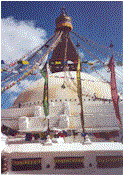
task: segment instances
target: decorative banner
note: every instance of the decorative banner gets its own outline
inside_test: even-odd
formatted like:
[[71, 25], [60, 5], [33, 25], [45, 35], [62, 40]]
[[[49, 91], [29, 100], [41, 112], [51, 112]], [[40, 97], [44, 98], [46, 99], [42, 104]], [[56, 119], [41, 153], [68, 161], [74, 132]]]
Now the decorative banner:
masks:
[[48, 75], [47, 66], [47, 62], [44, 67], [40, 72], [44, 78], [45, 79], [44, 88], [43, 101], [44, 113], [46, 117], [49, 115], [49, 108], [48, 95]]
[[115, 75], [115, 70], [114, 59], [113, 54], [109, 62], [108, 66], [111, 72], [111, 93], [114, 107], [116, 115], [117, 118], [119, 122], [119, 126], [121, 127], [122, 126], [121, 123], [120, 113], [119, 109], [118, 100], [119, 98], [117, 92], [116, 80]]
[[81, 114], [80, 118], [81, 116], [81, 123], [83, 131], [84, 133], [84, 116], [83, 109], [82, 96], [82, 92], [81, 79], [80, 73], [81, 71], [81, 60], [79, 56], [78, 55], [78, 59], [77, 72], [77, 91], [80, 103], [81, 109], [80, 116]]

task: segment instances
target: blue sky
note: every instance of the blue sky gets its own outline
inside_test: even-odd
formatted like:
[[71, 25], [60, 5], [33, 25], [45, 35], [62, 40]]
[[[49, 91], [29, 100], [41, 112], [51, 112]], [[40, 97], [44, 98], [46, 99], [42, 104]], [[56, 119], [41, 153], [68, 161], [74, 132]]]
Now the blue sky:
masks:
[[[60, 14], [62, 6], [66, 7], [67, 14], [72, 17], [73, 31], [78, 33], [82, 36], [87, 37], [100, 45], [109, 46], [111, 42], [111, 40], [114, 45], [114, 52], [115, 60], [123, 60], [123, 54], [122, 56], [123, 48], [123, 2], [117, 1], [44, 1], [2, 1], [1, 4], [2, 33], [1, 37], [2, 39], [2, 59], [11, 62], [22, 57], [26, 53], [30, 50], [41, 44], [41, 45], [54, 34], [55, 28], [55, 20]], [[2, 108], [9, 108], [20, 93], [35, 80], [40, 79], [40, 75], [37, 79], [35, 76], [28, 76], [28, 78], [21, 82], [17, 84], [3, 94], [1, 99], [2, 101]], [[120, 92], [122, 90], [122, 79], [119, 83]], [[118, 71], [122, 78], [122, 69], [118, 70]], [[107, 58], [103, 58], [100, 54], [100, 59], [105, 60]], [[83, 50], [82, 53], [87, 57]]]
[[104, 45], [109, 46], [110, 42], [112, 41], [114, 45], [114, 50], [119, 51], [117, 52], [122, 52], [123, 25], [123, 2], [117, 1], [12, 1], [5, 1], [1, 2], [1, 18], [6, 18], [11, 16], [20, 21], [25, 21], [26, 20], [35, 22], [35, 26], [41, 28], [45, 29], [47, 33], [47, 38], [48, 38], [54, 33], [55, 27], [55, 19], [59, 16], [61, 7], [65, 5], [68, 15], [72, 17], [73, 27], [73, 31], [78, 33], [83, 36], [86, 36]]

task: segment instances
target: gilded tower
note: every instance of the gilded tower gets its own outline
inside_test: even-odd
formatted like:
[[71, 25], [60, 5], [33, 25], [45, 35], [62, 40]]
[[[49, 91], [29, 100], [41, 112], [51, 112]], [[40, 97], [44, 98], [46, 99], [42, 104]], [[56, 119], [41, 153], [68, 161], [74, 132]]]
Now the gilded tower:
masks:
[[55, 48], [52, 54], [52, 56], [50, 60], [49, 61], [50, 69], [52, 73], [64, 71], [65, 69], [65, 67], [67, 67], [69, 71], [76, 71], [78, 59], [78, 55], [69, 34], [72, 29], [73, 29], [71, 17], [68, 16], [65, 11], [65, 8], [62, 8], [62, 11], [59, 17], [57, 17], [56, 22], [56, 26], [55, 33], [63, 31], [63, 36], [62, 34], [61, 40]]

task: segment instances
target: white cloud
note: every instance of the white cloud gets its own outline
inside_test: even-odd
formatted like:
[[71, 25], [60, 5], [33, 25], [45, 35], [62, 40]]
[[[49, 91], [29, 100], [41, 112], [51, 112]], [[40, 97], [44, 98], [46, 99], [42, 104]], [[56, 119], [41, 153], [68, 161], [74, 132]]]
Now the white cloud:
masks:
[[9, 17], [5, 19], [2, 19], [1, 22], [1, 58], [8, 63], [10, 63], [16, 60], [16, 59], [20, 59], [23, 55], [41, 44], [42, 44], [45, 42], [46, 36], [46, 32], [44, 29], [38, 28], [35, 27], [35, 23], [32, 21], [18, 21], [13, 18], [14, 17]]

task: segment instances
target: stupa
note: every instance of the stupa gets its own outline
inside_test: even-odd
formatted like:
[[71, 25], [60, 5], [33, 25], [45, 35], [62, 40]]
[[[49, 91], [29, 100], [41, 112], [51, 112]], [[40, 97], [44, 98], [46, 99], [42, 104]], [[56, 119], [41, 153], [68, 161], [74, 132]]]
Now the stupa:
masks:
[[[50, 121], [50, 127], [53, 128], [59, 122], [57, 127], [65, 129], [65, 128], [72, 129], [82, 129], [81, 125], [80, 116], [80, 104], [77, 92], [77, 74], [78, 54], [76, 49], [70, 37], [69, 32], [73, 30], [71, 19], [66, 13], [63, 7], [61, 14], [56, 20], [56, 25], [55, 34], [63, 32], [61, 38], [56, 46], [53, 51], [51, 59], [49, 61], [49, 66], [51, 73], [48, 78], [48, 85], [49, 93], [48, 97], [50, 114], [49, 113]], [[115, 113], [111, 99], [111, 87], [109, 83], [105, 83], [104, 81], [94, 77], [89, 74], [81, 72], [82, 98], [83, 104], [83, 108], [85, 115], [85, 126], [86, 130], [92, 129], [103, 130], [111, 130], [115, 128], [118, 129], [118, 122], [116, 118]], [[33, 83], [21, 93], [15, 101], [12, 107], [1, 112], [2, 118], [2, 123], [12, 128], [16, 129], [20, 129], [20, 122], [26, 122], [21, 126], [26, 125], [28, 119], [28, 127], [31, 131], [44, 130], [47, 124], [47, 121], [41, 121], [45, 119], [43, 104], [44, 79], [43, 78]], [[122, 116], [122, 102], [120, 102], [120, 106], [121, 118]], [[61, 115], [65, 120], [64, 122], [67, 122], [67, 126], [66, 123], [62, 124]], [[11, 118], [11, 122], [7, 120]], [[25, 126], [25, 130], [27, 126]], [[23, 126], [21, 129], [23, 130]]]
[[[109, 132], [115, 132], [120, 130], [119, 126], [119, 122], [114, 110], [111, 93], [111, 86], [107, 83], [86, 73], [81, 72], [81, 67], [80, 59], [73, 43], [68, 33], [73, 29], [70, 16], [68, 16], [63, 8], [60, 16], [56, 19], [55, 40], [47, 51], [47, 55], [53, 49], [52, 57], [49, 61], [50, 73], [43, 76], [43, 78], [35, 82], [22, 92], [15, 101], [12, 107], [1, 112], [3, 128], [3, 132], [7, 134], [10, 132], [14, 136], [7, 139], [5, 147], [2, 152], [2, 173], [17, 174], [85, 174], [92, 174], [109, 175], [113, 174], [118, 175], [123, 173], [123, 146], [121, 142], [120, 136], [114, 140], [118, 142], [107, 142], [103, 139], [108, 137], [108, 141], [111, 141]], [[60, 130], [64, 132], [74, 132], [73, 137], [71, 134], [63, 139], [62, 137], [51, 139], [50, 130]], [[107, 132], [108, 133], [102, 136], [102, 140], [105, 142], [91, 142], [88, 135], [93, 135], [99, 132]], [[49, 108], [49, 117], [45, 112], [45, 100]], [[48, 132], [47, 140], [42, 142], [43, 134]], [[122, 101], [120, 101], [119, 106], [122, 119]], [[12, 129], [19, 131], [16, 138]], [[47, 64], [43, 63], [45, 72]], [[24, 139], [24, 134], [29, 135]], [[77, 136], [75, 139], [75, 134], [84, 136]], [[31, 139], [33, 134], [35, 139]], [[38, 140], [38, 135], [40, 135]], [[8, 127], [13, 129], [6, 128]]]

